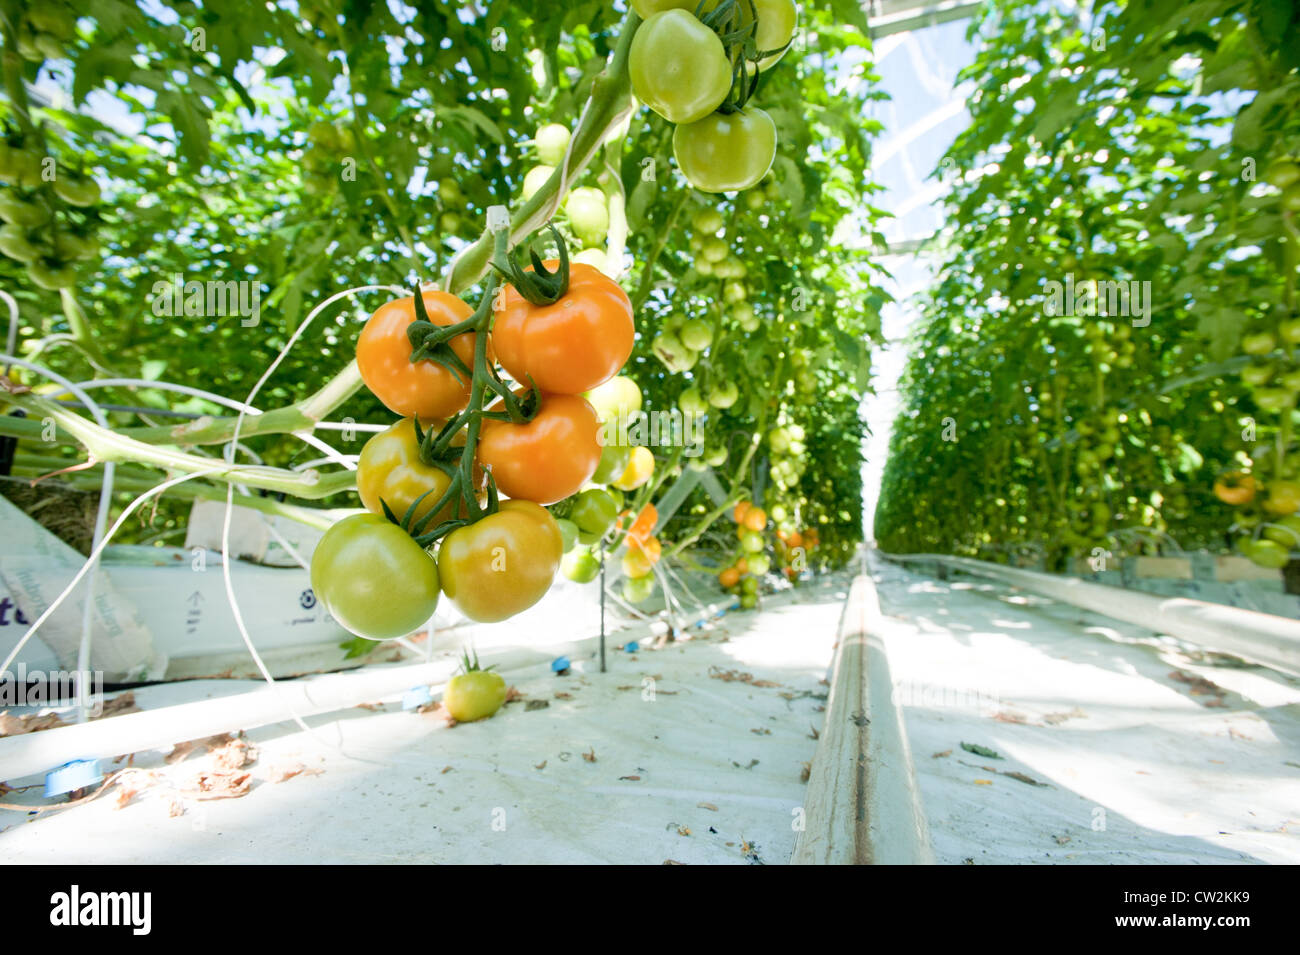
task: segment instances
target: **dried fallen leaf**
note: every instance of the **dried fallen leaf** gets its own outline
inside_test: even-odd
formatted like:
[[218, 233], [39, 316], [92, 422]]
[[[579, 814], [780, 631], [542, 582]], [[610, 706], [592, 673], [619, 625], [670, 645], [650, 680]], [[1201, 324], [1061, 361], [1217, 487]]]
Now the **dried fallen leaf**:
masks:
[[533, 765], [536, 770], [541, 770], [545, 768], [547, 764], [548, 760], [543, 760], [541, 763]]
[[557, 699], [571, 699], [574, 697], [570, 693], [562, 691], [556, 691], [553, 696]]
[[136, 704], [133, 692], [127, 691], [105, 702], [99, 718], [141, 711]]
[[686, 863], [671, 859], [667, 859], [661, 864], [666, 866], [669, 865], [685, 865]]
[[525, 711], [533, 711], [543, 709], [549, 707], [549, 701], [540, 699], [530, 699], [525, 702]]
[[994, 715], [994, 719], [998, 721], [1003, 722], [1024, 725], [1028, 724], [1028, 718], [1021, 714], [1008, 711], [1000, 711]]
[[169, 817], [174, 818], [182, 815], [186, 812], [184, 805], [180, 800], [173, 797], [168, 800], [168, 813]]
[[512, 685], [508, 688], [505, 700], [504, 701], [505, 704], [511, 703], [525, 698], [525, 694]]
[[975, 779], [974, 783], [978, 785], [992, 785], [992, 780], [986, 779]]
[[16, 382], [5, 375], [0, 375], [0, 388], [9, 394], [18, 395], [26, 394], [31, 391], [30, 386]]
[[701, 808], [712, 811], [718, 811], [718, 807], [716, 805], [706, 802], [697, 803], [697, 808]]
[[368, 703], [363, 703], [357, 704], [357, 708], [373, 711], [381, 710], [385, 709], [385, 705], [377, 702], [370, 702]]
[[27, 715], [15, 717], [6, 712], [0, 713], [0, 736], [14, 736], [68, 725], [57, 714]]
[[628, 775], [619, 777], [620, 780], [635, 781], [640, 781], [641, 777], [638, 775]]
[[1000, 774], [1017, 780], [1027, 784], [1039, 787], [1047, 787], [1048, 784], [1037, 780], [1025, 774], [1014, 771], [1007, 771]]
[[814, 740], [819, 739], [820, 735], [819, 731], [815, 727], [810, 725], [810, 732], [809, 737]]
[[582, 754], [582, 758], [589, 763], [594, 763], [598, 761], [593, 747], [587, 752]]
[[750, 732], [756, 735], [771, 735], [771, 730], [766, 728], [752, 728]]
[[685, 826], [677, 826], [677, 834], [680, 836], [690, 836], [691, 832], [690, 828]]
[[246, 795], [251, 791], [252, 779], [251, 772], [237, 773], [203, 772], [194, 780], [192, 789], [184, 793], [198, 799], [213, 799], [238, 798]]
[[243, 739], [233, 739], [212, 751], [213, 765], [214, 769], [220, 772], [234, 772], [254, 762], [256, 758], [256, 751]]
[[1063, 712], [1049, 713], [1043, 717], [1043, 722], [1049, 725], [1058, 725], [1070, 719], [1074, 719], [1087, 718], [1087, 714], [1077, 707], [1068, 712]]
[[803, 762], [800, 777], [801, 781], [805, 783], [809, 781], [811, 772], [811, 762]]
[[445, 774], [453, 770], [453, 768], [451, 765], [447, 765], [441, 770], [441, 774]]
[[945, 758], [951, 756], [952, 750], [943, 750], [945, 751], [936, 752], [932, 754], [932, 758]]
[[270, 775], [270, 782], [275, 783], [281, 783], [300, 775], [320, 775], [324, 771], [320, 769], [310, 769], [297, 762], [274, 769]]
[[1071, 841], [1071, 837], [1067, 836], [1055, 836], [1054, 838], [1058, 845], [1065, 845]]
[[129, 804], [137, 794], [139, 790], [133, 786], [129, 786], [124, 784], [119, 784], [114, 799], [114, 808], [120, 810]]

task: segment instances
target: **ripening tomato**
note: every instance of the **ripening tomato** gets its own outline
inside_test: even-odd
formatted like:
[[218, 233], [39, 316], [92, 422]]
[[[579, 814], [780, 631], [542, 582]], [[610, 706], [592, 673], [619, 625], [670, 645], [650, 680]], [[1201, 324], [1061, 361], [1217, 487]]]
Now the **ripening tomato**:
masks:
[[624, 575], [628, 578], [639, 578], [652, 573], [653, 565], [648, 555], [639, 548], [629, 547], [622, 559], [622, 568]]
[[[525, 386], [530, 378], [541, 391], [556, 394], [576, 395], [595, 388], [613, 378], [631, 354], [635, 333], [630, 300], [618, 284], [595, 268], [581, 263], [570, 263], [569, 291], [552, 305], [537, 306], [529, 302], [511, 285], [498, 298], [492, 339], [498, 360], [515, 381]], [[551, 270], [559, 263], [552, 259], [544, 264]]]
[[[640, 545], [650, 539], [658, 519], [658, 511], [652, 503], [648, 503], [627, 529], [627, 539]], [[630, 515], [629, 511], [624, 513]]]
[[678, 166], [692, 186], [704, 192], [716, 193], [745, 190], [759, 183], [769, 170], [775, 158], [777, 142], [776, 127], [769, 114], [759, 108], [751, 106], [741, 111], [730, 113], [713, 113], [693, 122], [677, 125], [673, 137], [673, 150]]
[[743, 522], [745, 527], [752, 531], [761, 531], [766, 527], [767, 519], [767, 515], [763, 509], [756, 507], [752, 507], [747, 510], [743, 516]]
[[534, 605], [550, 588], [563, 556], [562, 534], [554, 518], [541, 506], [525, 500], [500, 501], [498, 512], [452, 532], [443, 539], [438, 556], [438, 567], [444, 592], [457, 608], [471, 620], [489, 623], [504, 620]]
[[592, 483], [599, 484], [607, 484], [621, 476], [627, 468], [631, 455], [631, 448], [614, 444], [607, 444], [602, 447], [600, 462], [591, 479]]
[[732, 68], [720, 38], [689, 11], [674, 9], [653, 14], [636, 31], [629, 51], [628, 66], [632, 90], [637, 98], [671, 123], [693, 123], [707, 116], [720, 106], [729, 93], [732, 83]]
[[[395, 516], [400, 520], [414, 501], [425, 495], [415, 512], [414, 520], [421, 520], [442, 496], [451, 482], [451, 478], [440, 468], [422, 463], [413, 419], [402, 419], [383, 432], [376, 433], [366, 442], [359, 457], [356, 475], [357, 487], [363, 505], [372, 513], [383, 514], [381, 500], [386, 503]], [[455, 516], [459, 496], [447, 503], [425, 529], [429, 529]], [[460, 510], [462, 517], [465, 512], [462, 504]]]
[[[531, 421], [519, 424], [489, 419], [483, 421], [478, 450], [478, 463], [490, 470], [499, 490], [507, 497], [526, 500], [545, 505], [554, 503], [577, 493], [594, 473], [601, 457], [601, 447], [598, 440], [599, 425], [594, 411], [582, 396], [567, 394], [542, 394], [540, 409]], [[499, 401], [491, 407], [499, 411], [503, 404]]]
[[724, 589], [732, 587], [739, 583], [740, 573], [734, 566], [725, 569], [719, 573], [718, 578], [720, 584]]
[[467, 659], [464, 672], [452, 677], [443, 694], [443, 706], [451, 717], [458, 722], [471, 722], [487, 718], [495, 714], [505, 702], [508, 692], [504, 677], [490, 669], [479, 669], [475, 660], [471, 663]]
[[751, 509], [752, 505], [748, 500], [739, 501], [733, 510], [733, 520], [738, 524], [743, 524], [747, 512]]
[[313, 591], [327, 611], [344, 627], [356, 635], [373, 640], [386, 640], [405, 636], [425, 624], [433, 615], [440, 595], [439, 569], [433, 558], [400, 527], [375, 514], [358, 514], [345, 518], [328, 528], [312, 555], [310, 578]]
[[[357, 341], [357, 361], [362, 380], [388, 409], [403, 417], [419, 417], [421, 422], [450, 417], [468, 405], [472, 376], [463, 373], [459, 382], [451, 370], [426, 359], [412, 364], [409, 359], [413, 348], [407, 337], [407, 326], [416, 319], [413, 296], [384, 303], [368, 320]], [[454, 296], [438, 290], [426, 290], [422, 296], [431, 322], [447, 327], [468, 318], [473, 312], [470, 306]], [[472, 333], [457, 335], [448, 344], [469, 369], [473, 367], [476, 336]]]
[[655, 578], [653, 574], [646, 574], [639, 577], [626, 577], [623, 582], [622, 593], [624, 600], [631, 604], [638, 604], [649, 598], [653, 594], [655, 587]]
[[632, 491], [644, 484], [653, 474], [655, 463], [653, 453], [647, 448], [643, 446], [637, 446], [633, 448], [626, 470], [618, 479], [612, 482], [612, 486], [623, 491]]

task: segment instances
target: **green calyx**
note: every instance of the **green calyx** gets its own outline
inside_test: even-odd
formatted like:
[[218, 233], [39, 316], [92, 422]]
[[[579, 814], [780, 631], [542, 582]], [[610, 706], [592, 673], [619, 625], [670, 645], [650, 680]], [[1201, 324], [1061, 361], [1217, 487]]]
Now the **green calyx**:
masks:
[[552, 223], [549, 227], [558, 247], [558, 268], [553, 271], [546, 269], [538, 253], [530, 248], [529, 255], [533, 267], [531, 272], [522, 268], [518, 262], [517, 249], [494, 260], [493, 266], [519, 293], [524, 299], [534, 305], [541, 306], [553, 304], [566, 294], [569, 286], [570, 268], [566, 242]]

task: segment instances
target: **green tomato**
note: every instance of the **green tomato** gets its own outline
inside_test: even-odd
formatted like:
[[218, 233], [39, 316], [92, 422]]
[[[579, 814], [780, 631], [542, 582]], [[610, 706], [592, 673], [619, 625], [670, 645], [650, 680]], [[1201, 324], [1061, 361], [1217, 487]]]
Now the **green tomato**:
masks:
[[55, 291], [72, 286], [75, 281], [75, 272], [71, 267], [66, 265], [52, 267], [39, 260], [28, 264], [27, 268], [28, 276], [33, 283], [46, 290]]
[[23, 200], [11, 195], [0, 195], [0, 220], [27, 228], [31, 228], [42, 225], [50, 220], [50, 211], [44, 203]]
[[770, 568], [770, 558], [764, 554], [758, 553], [748, 558], [748, 567], [749, 573], [754, 574], [756, 578], [762, 576], [767, 573]]
[[759, 584], [757, 578], [750, 576], [745, 576], [740, 583], [741, 593], [748, 595], [756, 595], [759, 588]]
[[727, 451], [725, 447], [718, 447], [707, 452], [703, 459], [706, 465], [716, 468], [722, 466], [727, 461], [728, 455]]
[[604, 490], [592, 488], [579, 493], [570, 513], [570, 517], [580, 530], [598, 537], [604, 535], [617, 519], [618, 505], [613, 495]]
[[706, 414], [709, 407], [697, 387], [691, 386], [683, 390], [678, 399], [678, 405], [683, 414], [693, 416]]
[[703, 235], [714, 235], [723, 228], [725, 221], [721, 213], [711, 207], [697, 212], [693, 218], [692, 223], [695, 231]]
[[1260, 386], [1266, 383], [1272, 376], [1275, 369], [1271, 363], [1249, 365], [1242, 369], [1240, 374], [1243, 381], [1250, 386]]
[[569, 580], [582, 584], [588, 583], [596, 579], [600, 572], [600, 562], [587, 547], [578, 547], [566, 554], [561, 564], [561, 570]]
[[747, 302], [743, 301], [735, 304], [731, 311], [731, 316], [745, 332], [752, 332], [758, 329], [760, 322], [752, 306]]
[[687, 322], [683, 325], [679, 334], [680, 339], [685, 346], [693, 351], [699, 352], [704, 350], [711, 344], [713, 336], [713, 329], [708, 322], [699, 319], [695, 319]]
[[563, 552], [567, 553], [575, 546], [579, 532], [578, 526], [572, 521], [566, 518], [558, 518], [556, 522], [561, 534]]
[[730, 249], [726, 241], [712, 236], [704, 241], [701, 251], [701, 256], [710, 263], [720, 263], [729, 255]]
[[621, 476], [627, 468], [632, 451], [629, 447], [613, 444], [607, 444], [602, 447], [601, 459], [591, 479], [593, 484], [608, 484]]
[[101, 197], [101, 190], [97, 183], [92, 179], [84, 177], [64, 175], [54, 178], [53, 187], [56, 195], [67, 204], [78, 207], [87, 207], [98, 203]]
[[433, 557], [399, 527], [380, 515], [367, 513], [347, 517], [328, 528], [312, 555], [310, 575], [312, 589], [327, 611], [346, 629], [366, 639], [383, 640], [405, 636], [427, 623], [435, 611], [440, 593], [438, 569]]
[[755, 554], [763, 551], [766, 545], [762, 534], [755, 531], [747, 531], [741, 539], [742, 548], [749, 553]]
[[1300, 182], [1296, 182], [1285, 188], [1283, 191], [1281, 198], [1282, 205], [1285, 210], [1291, 212], [1300, 212]]
[[1282, 569], [1289, 561], [1289, 551], [1287, 547], [1273, 540], [1267, 539], [1261, 539], [1256, 541], [1243, 553], [1254, 563], [1259, 566], [1271, 569]]
[[739, 395], [738, 387], [734, 381], [728, 380], [715, 386], [709, 394], [708, 401], [711, 406], [720, 409], [726, 409], [732, 407], [738, 399]]
[[23, 263], [29, 263], [38, 258], [41, 253], [26, 237], [26, 231], [23, 227], [12, 224], [7, 224], [0, 228], [0, 252], [9, 257]]
[[719, 107], [729, 93], [732, 83], [732, 69], [720, 38], [691, 13], [679, 8], [652, 14], [637, 30], [629, 50], [628, 67], [633, 94], [643, 103], [672, 123], [689, 124], [702, 120]]
[[1243, 337], [1241, 344], [1242, 350], [1247, 354], [1255, 356], [1261, 356], [1269, 354], [1275, 347], [1276, 341], [1273, 335], [1267, 332], [1260, 332]]
[[547, 165], [539, 165], [529, 170], [525, 175], [522, 187], [522, 196], [525, 201], [531, 198], [538, 190], [544, 186], [554, 172], [554, 167]]
[[676, 335], [669, 332], [665, 332], [656, 337], [651, 344], [653, 353], [659, 358], [669, 372], [678, 373], [686, 371], [693, 367], [697, 359], [697, 354], [686, 347]]
[[1300, 318], [1293, 318], [1282, 322], [1278, 327], [1278, 331], [1283, 340], [1288, 344], [1294, 345], [1300, 344]]
[[653, 574], [649, 574], [639, 577], [625, 577], [623, 581], [622, 590], [623, 599], [627, 602], [634, 605], [643, 602], [651, 596], [655, 588], [655, 579]]
[[554, 167], [558, 167], [562, 161], [569, 145], [571, 134], [568, 128], [559, 124], [548, 124], [541, 127], [536, 134], [535, 141], [539, 157], [544, 164]]
[[1284, 157], [1275, 161], [1270, 165], [1265, 173], [1265, 180], [1278, 189], [1285, 189], [1300, 180], [1300, 164], [1288, 157]]
[[756, 593], [743, 593], [740, 599], [740, 606], [742, 610], [751, 610], [757, 607], [758, 600]]
[[439, 196], [445, 207], [459, 206], [464, 203], [464, 192], [454, 179], [445, 178], [439, 181], [438, 190]]
[[778, 455], [786, 453], [788, 451], [791, 439], [789, 432], [783, 428], [776, 428], [769, 432], [768, 437], [769, 447], [772, 453]]
[[605, 194], [599, 189], [588, 187], [582, 187], [572, 191], [566, 200], [565, 209], [575, 234], [590, 245], [602, 240], [608, 232], [609, 218]]
[[777, 141], [776, 127], [769, 114], [755, 106], [729, 114], [713, 113], [693, 122], [683, 121], [673, 132], [673, 151], [678, 165], [692, 186], [705, 192], [715, 193], [736, 191], [750, 188], [759, 182], [771, 167], [775, 157]]

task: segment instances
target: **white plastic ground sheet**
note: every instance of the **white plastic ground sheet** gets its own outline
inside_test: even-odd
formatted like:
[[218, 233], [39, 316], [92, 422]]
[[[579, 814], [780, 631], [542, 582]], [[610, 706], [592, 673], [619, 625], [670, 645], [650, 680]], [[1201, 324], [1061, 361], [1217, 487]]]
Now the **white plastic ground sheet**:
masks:
[[[804, 765], [813, 758], [838, 620], [851, 576], [838, 574], [767, 600], [761, 613], [729, 613], [684, 641], [634, 653], [613, 649], [629, 638], [627, 630], [611, 640], [608, 673], [597, 673], [595, 659], [575, 660], [567, 677], [542, 664], [504, 674], [523, 696], [490, 720], [450, 727], [436, 712], [403, 711], [398, 699], [308, 720], [313, 737], [289, 722], [248, 732], [257, 759], [230, 776], [213, 776], [217, 754], [199, 744], [187, 758], [168, 764], [162, 752], [136, 754], [134, 764], [156, 775], [132, 774], [95, 801], [35, 817], [0, 811], [0, 861], [7, 863], [635, 863], [786, 863], [793, 852]], [[247, 690], [256, 682], [202, 681], [143, 688], [134, 695], [144, 709]], [[223, 799], [197, 799], [202, 773], [217, 791], [243, 788], [239, 775], [249, 773], [247, 794]], [[6, 804], [45, 802], [35, 789], [0, 796]], [[503, 624], [501, 643], [527, 641], [528, 633], [507, 634]]]
[[940, 863], [1171, 864], [1300, 862], [1300, 680], [1204, 654], [1162, 636], [992, 583], [959, 577], [945, 583], [880, 561], [874, 566], [883, 613], [894, 617], [885, 636], [897, 698], [903, 712], [936, 858]]

